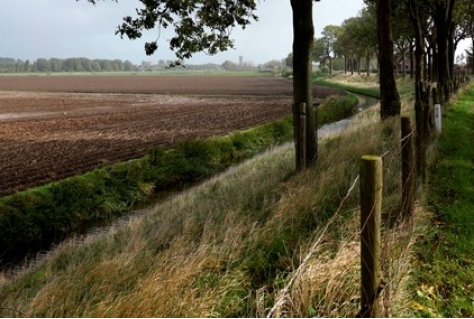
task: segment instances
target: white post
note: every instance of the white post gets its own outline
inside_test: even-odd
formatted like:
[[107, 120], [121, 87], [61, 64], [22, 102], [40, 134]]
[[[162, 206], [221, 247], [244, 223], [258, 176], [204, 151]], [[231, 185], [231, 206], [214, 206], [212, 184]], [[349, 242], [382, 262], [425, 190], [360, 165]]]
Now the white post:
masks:
[[434, 105], [435, 117], [435, 126], [437, 131], [440, 132], [441, 132], [442, 125], [441, 114], [441, 104], [436, 104]]

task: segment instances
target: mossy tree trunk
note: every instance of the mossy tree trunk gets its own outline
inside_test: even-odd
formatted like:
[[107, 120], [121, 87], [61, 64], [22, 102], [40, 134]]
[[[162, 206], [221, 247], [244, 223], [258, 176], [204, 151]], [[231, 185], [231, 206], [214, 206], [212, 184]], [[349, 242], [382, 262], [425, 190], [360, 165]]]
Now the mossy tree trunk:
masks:
[[377, 20], [377, 32], [379, 48], [380, 83], [381, 99], [381, 117], [383, 120], [400, 114], [401, 107], [400, 98], [396, 85], [394, 73], [394, 66], [393, 45], [391, 21], [391, 0], [377, 0], [376, 4]]
[[417, 172], [419, 176], [423, 176], [425, 169], [425, 144], [423, 140], [424, 124], [423, 115], [425, 106], [422, 97], [423, 83], [422, 85], [423, 63], [423, 35], [421, 27], [420, 14], [420, 9], [415, 0], [409, 0], [410, 18], [413, 26], [415, 37], [415, 105], [416, 131], [416, 158]]
[[304, 163], [310, 165], [316, 162], [318, 157], [317, 138], [317, 132], [315, 129], [315, 123], [317, 120], [317, 116], [313, 115], [311, 79], [312, 69], [312, 50], [314, 38], [314, 30], [312, 12], [312, 0], [291, 0], [293, 16], [293, 33], [294, 37], [293, 42], [293, 93], [294, 105], [293, 109], [295, 140], [295, 146], [298, 151], [302, 142], [298, 137], [300, 130], [300, 117], [298, 105], [304, 103], [307, 105], [306, 112], [306, 159], [303, 161], [297, 153], [296, 157], [296, 165], [297, 169], [301, 169]]
[[438, 91], [443, 102], [449, 100], [450, 94], [450, 85], [451, 77], [449, 65], [449, 52], [448, 39], [450, 35], [449, 29], [451, 24], [455, 0], [448, 0], [446, 1], [438, 1], [435, 5], [435, 11], [433, 15], [436, 27], [437, 55], [438, 55], [437, 66], [437, 73]]

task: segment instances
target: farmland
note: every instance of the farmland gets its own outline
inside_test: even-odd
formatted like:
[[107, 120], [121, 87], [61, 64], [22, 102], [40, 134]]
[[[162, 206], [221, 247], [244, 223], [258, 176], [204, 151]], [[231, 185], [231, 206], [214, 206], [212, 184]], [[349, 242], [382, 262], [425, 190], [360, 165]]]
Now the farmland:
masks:
[[[271, 121], [291, 113], [292, 83], [288, 81], [272, 77], [216, 76], [9, 76], [0, 78], [0, 144], [2, 152], [0, 159], [0, 197], [29, 188], [82, 173], [105, 165], [143, 156], [151, 145], [169, 147], [185, 139], [225, 134], [232, 131], [246, 129], [265, 122]], [[339, 92], [332, 89], [315, 88], [315, 96], [322, 97]]]

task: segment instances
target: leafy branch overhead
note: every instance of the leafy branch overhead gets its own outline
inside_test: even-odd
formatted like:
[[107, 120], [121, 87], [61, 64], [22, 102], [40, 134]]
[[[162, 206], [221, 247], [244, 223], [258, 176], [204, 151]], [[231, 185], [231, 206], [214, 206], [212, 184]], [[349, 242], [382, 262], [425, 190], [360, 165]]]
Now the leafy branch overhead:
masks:
[[[259, 20], [254, 13], [257, 3], [253, 0], [208, 0], [204, 1], [190, 0], [140, 0], [144, 7], [136, 10], [136, 17], [128, 16], [123, 18], [122, 24], [118, 26], [116, 33], [122, 37], [126, 36], [130, 39], [141, 38], [145, 30], [151, 30], [155, 28], [173, 28], [174, 34], [169, 41], [170, 48], [180, 60], [187, 59], [197, 52], [205, 52], [212, 55], [233, 47], [233, 41], [229, 36], [234, 27], [239, 26], [243, 29], [253, 21]], [[147, 55], [153, 54], [158, 49], [158, 40], [145, 43], [145, 51]], [[98, 0], [87, 0], [95, 5]]]
[[[234, 43], [230, 36], [232, 29], [237, 26], [245, 29], [252, 21], [257, 21], [258, 17], [254, 13], [257, 5], [256, 0], [139, 0], [143, 7], [136, 9], [136, 17], [126, 16], [116, 32], [122, 37], [126, 36], [130, 39], [141, 38], [144, 31], [157, 28], [159, 30], [169, 28], [173, 30], [174, 34], [169, 41], [170, 48], [179, 60], [189, 59], [194, 53], [203, 52], [212, 55], [233, 47]], [[311, 74], [311, 54], [314, 36], [314, 31], [312, 9], [313, 2], [318, 0], [291, 0], [293, 23], [293, 53], [294, 57], [293, 64], [293, 95], [294, 105], [312, 105]], [[295, 125], [295, 132], [303, 132], [305, 144], [305, 150], [300, 152], [296, 161], [296, 167], [300, 168], [305, 167], [301, 163], [315, 163], [317, 158], [317, 141], [313, 117], [311, 116], [312, 108], [307, 108], [305, 130], [299, 130], [299, 114], [294, 113]], [[147, 42], [145, 46], [145, 52], [149, 55], [153, 54], [158, 48], [159, 37], [155, 41]], [[100, 0], [86, 0], [94, 4]], [[297, 137], [296, 145], [303, 145]], [[173, 65], [181, 64], [179, 61]], [[302, 160], [304, 154], [306, 159]]]

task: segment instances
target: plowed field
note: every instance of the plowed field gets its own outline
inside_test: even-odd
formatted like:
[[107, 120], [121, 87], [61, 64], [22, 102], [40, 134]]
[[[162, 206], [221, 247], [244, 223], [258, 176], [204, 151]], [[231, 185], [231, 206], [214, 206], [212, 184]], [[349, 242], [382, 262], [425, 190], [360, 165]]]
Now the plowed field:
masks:
[[[291, 102], [292, 86], [291, 82], [272, 77], [196, 76], [32, 76], [28, 77], [0, 77], [0, 196], [4, 196], [18, 191], [75, 175], [112, 163], [143, 156], [149, 147], [159, 145], [168, 147], [181, 140], [193, 137], [209, 137], [247, 128], [276, 119], [291, 113]], [[324, 88], [315, 88], [315, 96], [320, 97], [340, 93], [336, 90]]]

